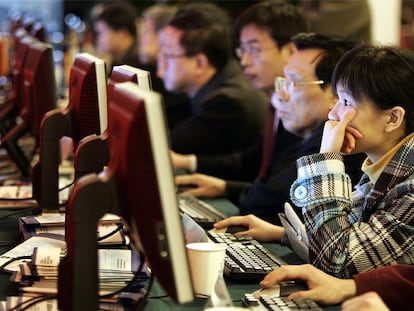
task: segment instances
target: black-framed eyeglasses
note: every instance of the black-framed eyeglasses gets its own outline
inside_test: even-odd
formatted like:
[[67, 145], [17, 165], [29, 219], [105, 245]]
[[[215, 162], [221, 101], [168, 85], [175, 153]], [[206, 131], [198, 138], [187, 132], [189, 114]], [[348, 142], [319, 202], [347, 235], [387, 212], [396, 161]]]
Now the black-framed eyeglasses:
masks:
[[163, 52], [159, 52], [159, 57], [163, 58], [161, 59], [167, 59], [165, 60], [171, 59], [175, 59], [188, 57], [189, 56], [184, 53], [178, 54]]
[[276, 93], [282, 91], [287, 93], [291, 93], [294, 89], [295, 87], [300, 86], [322, 85], [325, 83], [323, 80], [303, 81], [294, 81], [287, 79], [283, 77], [276, 77], [274, 82], [275, 90]]
[[265, 48], [260, 47], [260, 46], [247, 45], [245, 46], [240, 46], [235, 49], [235, 54], [236, 52], [237, 57], [242, 58], [244, 54], [249, 54], [251, 57], [256, 58], [261, 54], [259, 53], [270, 50], [277, 49], [277, 47]]

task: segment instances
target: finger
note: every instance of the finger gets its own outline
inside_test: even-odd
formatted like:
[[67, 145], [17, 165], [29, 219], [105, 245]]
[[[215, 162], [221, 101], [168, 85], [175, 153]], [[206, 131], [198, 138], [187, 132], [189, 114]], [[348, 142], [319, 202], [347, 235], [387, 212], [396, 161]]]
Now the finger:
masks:
[[288, 297], [289, 299], [306, 298], [313, 298], [312, 291], [310, 290], [301, 290], [303, 291], [298, 291], [291, 293]]
[[354, 109], [349, 109], [339, 121], [338, 124], [338, 126], [343, 127], [345, 129], [348, 124], [355, 118], [356, 114], [356, 110]]
[[357, 139], [359, 139], [363, 137], [362, 133], [358, 130], [353, 127], [348, 125], [346, 128], [346, 131], [350, 133]]
[[250, 230], [245, 230], [243, 231], [239, 231], [234, 233], [233, 235], [237, 237], [240, 236], [246, 235], [250, 235]]
[[216, 228], [221, 228], [226, 227], [232, 225], [245, 225], [245, 223], [243, 219], [246, 217], [242, 216], [232, 216], [234, 217], [230, 217], [215, 223], [214, 226]]
[[197, 187], [199, 188], [194, 188], [188, 189], [184, 191], [183, 192], [183, 193], [191, 195], [195, 197], [207, 197], [207, 196], [204, 190], [201, 190], [204, 188], [201, 188]]
[[175, 177], [175, 184], [179, 185], [188, 184], [195, 184], [195, 179], [196, 179], [193, 174], [188, 174], [190, 175], [180, 175]]
[[307, 281], [306, 272], [307, 269], [306, 265], [299, 265], [291, 266], [287, 265], [279, 268], [273, 271], [267, 275], [265, 277], [260, 284], [264, 287], [272, 286], [279, 283], [283, 281], [302, 280]]
[[343, 145], [341, 149], [341, 152], [348, 154], [352, 152], [355, 148], [355, 139], [351, 133], [347, 132], [345, 132], [345, 135]]

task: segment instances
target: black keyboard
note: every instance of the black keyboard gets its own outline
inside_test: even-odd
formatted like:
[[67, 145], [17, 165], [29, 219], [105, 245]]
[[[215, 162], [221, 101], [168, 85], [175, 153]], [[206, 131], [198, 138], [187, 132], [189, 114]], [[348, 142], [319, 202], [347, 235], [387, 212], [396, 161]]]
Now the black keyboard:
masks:
[[191, 195], [180, 193], [178, 197], [179, 208], [181, 212], [186, 214], [202, 227], [206, 229], [211, 229], [214, 223], [221, 220], [222, 220], [228, 217], [217, 210], [209, 204]]
[[226, 243], [228, 246], [226, 253], [224, 268], [224, 275], [230, 279], [237, 280], [260, 281], [266, 274], [279, 267], [286, 264], [282, 259], [273, 254], [255, 239], [249, 236], [245, 235], [237, 237], [230, 233], [220, 233], [213, 231], [208, 231], [208, 236], [213, 242], [220, 243]]
[[269, 297], [265, 295], [261, 295], [258, 299], [251, 294], [245, 294], [243, 301], [243, 305], [249, 308], [249, 310], [254, 311], [280, 310], [287, 311], [322, 311], [323, 309], [318, 306], [316, 302], [308, 298], [289, 299], [286, 297]]

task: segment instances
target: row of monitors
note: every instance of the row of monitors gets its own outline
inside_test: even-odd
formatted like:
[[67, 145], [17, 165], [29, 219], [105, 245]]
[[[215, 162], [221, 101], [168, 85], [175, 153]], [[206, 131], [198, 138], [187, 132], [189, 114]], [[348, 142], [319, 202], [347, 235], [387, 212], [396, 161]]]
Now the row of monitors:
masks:
[[[107, 141], [110, 154], [108, 168], [98, 174], [88, 174], [77, 181], [71, 193], [66, 210], [66, 230], [67, 255], [61, 264], [59, 271], [59, 307], [63, 310], [77, 310], [82, 309], [97, 310], [99, 302], [98, 291], [99, 283], [97, 271], [96, 244], [96, 226], [98, 221], [104, 214], [109, 212], [118, 214], [124, 219], [131, 242], [137, 251], [144, 254], [151, 269], [165, 289], [174, 300], [180, 303], [192, 301], [194, 296], [185, 245], [184, 234], [178, 207], [169, 152], [168, 136], [161, 94], [150, 91], [150, 78], [144, 72], [134, 70], [128, 66], [115, 67], [107, 84], [108, 106], [108, 129], [102, 133], [104, 126], [101, 121], [101, 135], [92, 135], [80, 140], [75, 157], [79, 166], [79, 150], [86, 148], [82, 142], [89, 143]], [[80, 71], [78, 66], [85, 68], [86, 59], [79, 55], [72, 69], [70, 83], [70, 101], [69, 110], [76, 102], [73, 94], [76, 84], [75, 77]], [[95, 163], [100, 150], [96, 150], [92, 143], [92, 148], [83, 156]], [[64, 112], [51, 112], [46, 116], [56, 114], [63, 116]], [[83, 116], [87, 121], [94, 118]], [[80, 121], [83, 110], [78, 113]], [[101, 115], [105, 115], [100, 106]], [[96, 67], [100, 63], [94, 61]]]
[[20, 79], [19, 91], [13, 93], [23, 101], [18, 112], [22, 121], [6, 129], [1, 138], [9, 152], [23, 131], [29, 129], [39, 143], [39, 162], [33, 169], [33, 193], [42, 211], [58, 209], [58, 189], [59, 141], [62, 136], [70, 136], [77, 146], [76, 155], [85, 139], [103, 141], [109, 151], [108, 158], [102, 157], [100, 164], [95, 167], [87, 166], [91, 162], [97, 163], [97, 152], [85, 152], [85, 156], [79, 158], [76, 164], [84, 174], [94, 171], [99, 172], [104, 164], [108, 164], [108, 169], [98, 174], [88, 174], [76, 182], [67, 206], [66, 235], [68, 253], [60, 268], [59, 279], [59, 302], [62, 310], [98, 309], [98, 288], [96, 248], [96, 223], [105, 212], [114, 212], [120, 215], [127, 225], [131, 240], [137, 250], [144, 253], [153, 272], [173, 299], [180, 303], [192, 301], [193, 295], [184, 238], [174, 185], [162, 99], [160, 95], [149, 90], [151, 86], [149, 75], [142, 81], [142, 72], [127, 66], [115, 67], [107, 84], [104, 62], [88, 54], [78, 54], [71, 68], [69, 90], [69, 105], [64, 109], [57, 109], [54, 72], [53, 50], [50, 45], [23, 36], [20, 43], [27, 48], [25, 58], [21, 59], [20, 72], [14, 72]]
[[[175, 191], [164, 111], [161, 95], [151, 91], [151, 83], [149, 74], [129, 66], [114, 67], [107, 84], [105, 78], [105, 65], [102, 60], [85, 53], [77, 55], [71, 69], [69, 89], [69, 105], [64, 109], [52, 109], [43, 116], [39, 130], [39, 162], [33, 170], [33, 190], [42, 210], [56, 210], [58, 202], [58, 185], [59, 141], [62, 136], [71, 136], [77, 146], [75, 159], [78, 167], [83, 165], [81, 172], [100, 171], [105, 163], [109, 166], [105, 171], [84, 176], [75, 183], [66, 208], [66, 228], [67, 256], [62, 262], [59, 273], [59, 302], [61, 310], [98, 310], [98, 283], [96, 248], [96, 226], [99, 219], [107, 212], [116, 213], [124, 219], [133, 245], [138, 252], [144, 253], [151, 269], [165, 289], [176, 302], [183, 303], [193, 300], [193, 292], [186, 251], [184, 235]], [[81, 157], [79, 153], [85, 141], [98, 141], [108, 145], [109, 159], [104, 156], [97, 162], [98, 152], [93, 147]], [[91, 162], [100, 164], [94, 168], [86, 165]], [[48, 201], [50, 193], [55, 197]]]
[[56, 107], [56, 87], [54, 71], [53, 50], [52, 46], [48, 44], [38, 40], [30, 35], [23, 29], [19, 29], [14, 33], [13, 40], [13, 54], [11, 59], [12, 71], [12, 91], [7, 100], [0, 108], [0, 124], [1, 144], [7, 151], [12, 160], [13, 160], [24, 178], [29, 178], [31, 175], [31, 170], [30, 157], [24, 153], [18, 142], [21, 137], [28, 132], [34, 137], [38, 138], [38, 132], [43, 115], [48, 111]]
[[142, 88], [131, 82], [115, 84], [113, 95], [109, 101], [109, 116], [107, 133], [110, 155], [108, 167], [98, 174], [90, 174], [83, 177], [76, 182], [70, 196], [66, 211], [65, 234], [68, 253], [59, 268], [58, 291], [59, 309], [64, 310], [98, 310], [99, 300], [98, 294], [99, 282], [97, 271], [98, 267], [96, 255], [96, 222], [106, 213], [115, 213], [123, 218], [132, 244], [139, 253], [144, 254], [148, 265], [166, 291], [176, 302], [183, 303], [192, 301], [194, 296], [185, 244], [185, 239], [178, 206], [173, 177], [173, 170], [169, 153], [168, 137], [161, 95]]

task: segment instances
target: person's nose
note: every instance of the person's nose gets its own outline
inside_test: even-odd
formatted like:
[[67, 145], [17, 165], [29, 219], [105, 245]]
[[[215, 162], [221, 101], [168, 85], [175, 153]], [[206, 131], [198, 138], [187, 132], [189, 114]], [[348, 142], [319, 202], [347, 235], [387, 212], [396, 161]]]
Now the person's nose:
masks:
[[289, 101], [290, 97], [290, 94], [286, 91], [288, 90], [281, 89], [277, 92], [275, 92], [277, 95], [279, 99], [279, 101], [284, 102], [285, 102]]
[[288, 96], [287, 92], [279, 91], [277, 92], [273, 92], [271, 99], [271, 100], [273, 107], [277, 109], [278, 107], [278, 106], [282, 105], [288, 101], [289, 99], [289, 94]]
[[244, 68], [252, 64], [252, 57], [249, 53], [245, 52], [243, 53], [242, 53], [239, 59], [240, 65]]
[[328, 115], [328, 119], [331, 120], [339, 120], [339, 108], [338, 101], [336, 101], [335, 105], [333, 107], [329, 112]]

